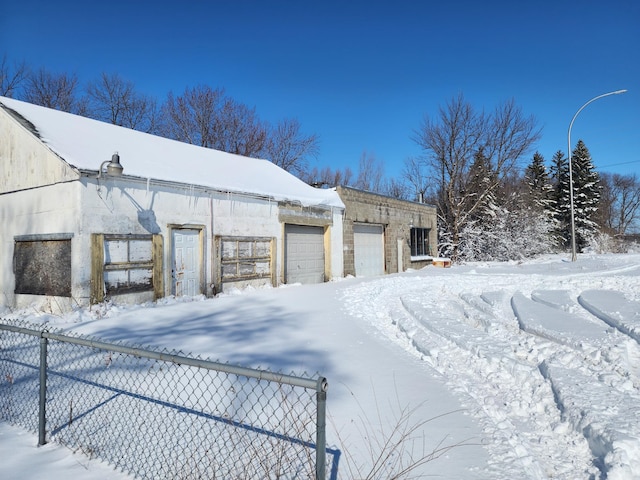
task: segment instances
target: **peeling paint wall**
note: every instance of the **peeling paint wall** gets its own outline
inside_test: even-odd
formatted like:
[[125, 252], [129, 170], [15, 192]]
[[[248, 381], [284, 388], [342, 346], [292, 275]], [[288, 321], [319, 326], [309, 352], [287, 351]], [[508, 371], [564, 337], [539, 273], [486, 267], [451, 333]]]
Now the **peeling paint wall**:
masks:
[[[171, 240], [172, 230], [181, 228], [203, 230], [201, 267], [204, 274], [203, 294], [213, 295], [215, 246], [214, 239], [215, 235], [230, 236], [256, 236], [275, 237], [280, 233], [277, 215], [278, 207], [276, 203], [244, 196], [162, 185], [151, 182], [134, 182], [120, 178], [112, 178], [96, 180], [84, 178], [83, 199], [82, 236], [94, 233], [160, 234], [164, 238], [165, 296], [170, 294], [172, 285], [171, 268], [174, 262]], [[83, 277], [88, 277], [89, 272], [82, 272]]]
[[[74, 305], [72, 298], [58, 297], [52, 300], [40, 296], [15, 294], [14, 257], [15, 239], [26, 236], [50, 238], [53, 234], [68, 234], [71, 240], [71, 257], [72, 271], [71, 296], [80, 294], [74, 273], [74, 267], [83, 261], [78, 256], [79, 235], [77, 235], [80, 215], [79, 207], [78, 182], [71, 182], [26, 190], [10, 194], [0, 195], [0, 305], [22, 307], [30, 305], [34, 302], [39, 304], [49, 302], [53, 311], [65, 310]], [[85, 258], [83, 262], [87, 263], [89, 259]]]
[[24, 126], [17, 122], [0, 106], [0, 194], [15, 191], [79, 179], [78, 172], [55, 155]]
[[[160, 283], [165, 295], [170, 295], [172, 284], [171, 270], [173, 265], [172, 232], [181, 228], [199, 231], [203, 294], [212, 295], [215, 278], [215, 237], [264, 237], [273, 239], [272, 276], [263, 282], [278, 285], [281, 281], [282, 264], [283, 224], [280, 215], [281, 207], [276, 201], [255, 196], [210, 191], [202, 188], [126, 176], [126, 164], [123, 160], [125, 177], [111, 177], [103, 174], [99, 179], [76, 170], [47, 148], [38, 137], [2, 110], [0, 114], [0, 256], [0, 306], [19, 308], [33, 305], [53, 312], [64, 311], [79, 305], [89, 305], [92, 297], [92, 259], [92, 234], [147, 235], [151, 234], [162, 237], [164, 272]], [[66, 234], [71, 242], [71, 294], [62, 296], [17, 294], [13, 267], [16, 237], [32, 235], [54, 236]], [[297, 214], [303, 223], [315, 224], [321, 216], [329, 230], [327, 250], [332, 278], [343, 276], [342, 249], [342, 209], [301, 209]], [[159, 294], [155, 291], [136, 292], [118, 296], [118, 301], [137, 302], [151, 300]]]
[[[91, 234], [111, 234], [134, 235], [159, 234], [164, 240], [164, 295], [170, 295], [172, 285], [171, 268], [174, 259], [171, 243], [171, 229], [196, 226], [203, 231], [203, 239], [201, 264], [204, 273], [203, 294], [212, 295], [215, 278], [215, 236], [252, 237], [273, 238], [275, 243], [273, 264], [274, 272], [280, 272], [282, 268], [281, 247], [283, 241], [278, 202], [232, 194], [171, 187], [141, 180], [108, 177], [97, 179], [85, 176], [78, 181], [37, 188], [0, 196], [0, 214], [3, 220], [0, 230], [0, 253], [3, 264], [11, 266], [14, 253], [14, 238], [21, 235], [70, 233], [72, 272], [71, 297], [46, 298], [30, 295], [15, 294], [15, 278], [11, 268], [3, 268], [0, 274], [0, 304], [13, 307], [24, 307], [33, 303], [57, 305], [55, 310], [64, 310], [76, 305], [89, 305], [91, 297], [92, 265]], [[342, 276], [342, 210], [336, 209], [328, 215], [333, 217], [327, 254], [330, 255], [332, 277]], [[146, 291], [117, 297], [130, 302], [153, 300], [153, 292]], [[282, 282], [278, 275], [264, 279], [263, 283]]]

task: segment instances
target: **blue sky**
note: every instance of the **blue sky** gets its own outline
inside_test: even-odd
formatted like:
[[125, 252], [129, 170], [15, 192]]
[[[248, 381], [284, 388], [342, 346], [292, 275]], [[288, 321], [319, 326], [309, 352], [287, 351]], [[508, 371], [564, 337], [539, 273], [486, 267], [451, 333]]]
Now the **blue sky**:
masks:
[[572, 128], [572, 144], [583, 138], [599, 171], [640, 174], [640, 4], [637, 0], [583, 1], [366, 1], [190, 1], [186, 2], [113, 0], [109, 2], [6, 0], [0, 5], [0, 54], [58, 72], [74, 72], [84, 81], [97, 78], [101, 72], [116, 73], [135, 83], [138, 90], [161, 99], [170, 91], [180, 95], [186, 87], [201, 84], [224, 88], [231, 97], [255, 108], [261, 118], [274, 122], [286, 117], [298, 117], [305, 132], [320, 136], [320, 155], [312, 166], [355, 169], [364, 150], [383, 163], [388, 176], [398, 176], [404, 159], [422, 153], [411, 137], [425, 115], [437, 116], [438, 108], [460, 93], [477, 108], [491, 110], [500, 102], [513, 98], [526, 114], [536, 116], [544, 135], [536, 147], [548, 161], [557, 150], [567, 151], [567, 129], [574, 114], [588, 99], [613, 90], [628, 89], [627, 93], [600, 99], [582, 110]]

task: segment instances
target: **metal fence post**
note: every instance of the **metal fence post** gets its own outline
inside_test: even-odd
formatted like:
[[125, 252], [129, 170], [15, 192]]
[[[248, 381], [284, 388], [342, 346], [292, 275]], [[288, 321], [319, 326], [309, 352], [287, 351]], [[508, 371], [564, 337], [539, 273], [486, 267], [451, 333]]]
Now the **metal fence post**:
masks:
[[316, 480], [325, 480], [326, 476], [326, 403], [328, 383], [325, 377], [320, 377], [318, 381], [316, 392], [317, 406], [316, 435]]
[[41, 335], [40, 340], [40, 356], [39, 379], [39, 409], [38, 432], [38, 438], [39, 436], [38, 445], [40, 446], [46, 444], [46, 394], [47, 372], [47, 351], [48, 339]]

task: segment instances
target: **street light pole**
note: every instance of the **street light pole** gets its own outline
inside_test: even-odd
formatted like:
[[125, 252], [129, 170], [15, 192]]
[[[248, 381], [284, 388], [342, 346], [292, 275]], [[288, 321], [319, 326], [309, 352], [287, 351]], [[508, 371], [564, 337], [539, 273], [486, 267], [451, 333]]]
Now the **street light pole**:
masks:
[[628, 90], [624, 89], [602, 94], [591, 99], [583, 105], [580, 108], [573, 117], [570, 123], [568, 131], [568, 152], [569, 174], [570, 204], [571, 230], [571, 243], [572, 255], [571, 260], [576, 262], [577, 258], [575, 236], [575, 223], [574, 204], [573, 181], [572, 167], [571, 144], [571, 130], [574, 122], [579, 113], [589, 104], [601, 98], [612, 95], [625, 93]]

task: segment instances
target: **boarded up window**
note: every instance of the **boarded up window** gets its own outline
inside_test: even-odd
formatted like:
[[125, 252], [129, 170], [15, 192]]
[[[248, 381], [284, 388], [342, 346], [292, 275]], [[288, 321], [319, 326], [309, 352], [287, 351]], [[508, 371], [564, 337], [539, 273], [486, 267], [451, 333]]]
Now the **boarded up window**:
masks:
[[266, 278], [272, 277], [272, 253], [273, 239], [269, 237], [216, 237], [219, 270], [218, 283]]
[[111, 236], [105, 235], [104, 242], [104, 279], [106, 294], [117, 294], [147, 291], [153, 290], [152, 235], [142, 237], [132, 236]]
[[93, 234], [92, 239], [92, 303], [97, 303], [104, 300], [104, 294], [113, 295], [138, 292], [153, 291], [156, 298], [162, 297], [162, 238], [158, 235], [125, 235]]
[[48, 295], [66, 297], [71, 297], [71, 234], [35, 236], [16, 237], [15, 241], [14, 254], [15, 294]]
[[148, 239], [111, 239], [106, 235], [104, 244], [105, 254], [105, 264], [113, 264], [138, 263], [151, 262], [152, 258], [152, 244], [150, 235]]
[[153, 290], [153, 284], [152, 282], [153, 272], [152, 268], [147, 268], [143, 269], [106, 270], [104, 274], [105, 289], [107, 294], [118, 294], [138, 292], [149, 291]]

